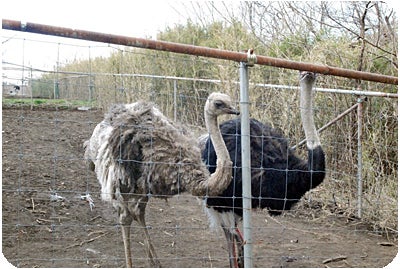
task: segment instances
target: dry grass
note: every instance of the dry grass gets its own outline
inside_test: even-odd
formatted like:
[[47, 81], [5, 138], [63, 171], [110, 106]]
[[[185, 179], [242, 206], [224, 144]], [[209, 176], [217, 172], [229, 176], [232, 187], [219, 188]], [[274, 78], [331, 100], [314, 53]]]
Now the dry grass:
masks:
[[[204, 133], [203, 112], [203, 105], [209, 93], [213, 91], [221, 91], [229, 94], [239, 103], [239, 79], [238, 64], [215, 60], [184, 56], [173, 56], [160, 52], [152, 54], [155, 60], [153, 65], [141, 64], [141, 54], [125, 53], [122, 63], [109, 67], [94, 60], [90, 69], [94, 72], [115, 72], [116, 75], [92, 75], [93, 97], [99, 107], [106, 108], [115, 103], [128, 103], [140, 100], [147, 100], [156, 103], [167, 116], [191, 127], [196, 134]], [[398, 123], [397, 100], [373, 97], [364, 102], [363, 137], [363, 173], [362, 221], [370, 224], [374, 230], [397, 231], [397, 188], [398, 154], [397, 149]], [[319, 192], [313, 192], [313, 198], [330, 210], [321, 210], [329, 215], [333, 210], [347, 216], [357, 216], [357, 115], [354, 111], [320, 134], [326, 152], [328, 175]], [[290, 140], [290, 144], [294, 145], [304, 138], [298, 107], [298, 92], [294, 90], [287, 90], [271, 87], [266, 88], [253, 85], [257, 83], [298, 86], [298, 72], [263, 66], [250, 67], [250, 88], [251, 116], [282, 130]], [[357, 102], [359, 96], [329, 93], [315, 93], [315, 124], [320, 127]], [[184, 73], [182, 69], [187, 73], [193, 73], [192, 78], [209, 78], [221, 80], [223, 83], [169, 79], [125, 76], [117, 74], [145, 74], [179, 76]], [[350, 89], [354, 86], [352, 81], [346, 79], [321, 75], [316, 82], [318, 87]], [[393, 87], [362, 82], [363, 90], [393, 91]], [[87, 86], [81, 89], [82, 98], [87, 98]], [[305, 157], [304, 147], [297, 150]], [[75, 84], [69, 80], [70, 85]]]

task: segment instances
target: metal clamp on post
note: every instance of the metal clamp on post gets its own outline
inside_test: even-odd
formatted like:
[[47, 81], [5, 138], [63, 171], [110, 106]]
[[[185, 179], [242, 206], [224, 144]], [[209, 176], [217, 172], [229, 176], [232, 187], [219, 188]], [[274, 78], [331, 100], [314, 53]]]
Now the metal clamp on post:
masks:
[[249, 49], [247, 52], [247, 60], [246, 65], [251, 67], [252, 65], [253, 67], [256, 62], [257, 62], [257, 58], [255, 54], [254, 55], [254, 51], [253, 49]]
[[21, 24], [21, 31], [26, 31], [27, 25], [27, 23], [23, 21], [22, 20], [20, 26]]

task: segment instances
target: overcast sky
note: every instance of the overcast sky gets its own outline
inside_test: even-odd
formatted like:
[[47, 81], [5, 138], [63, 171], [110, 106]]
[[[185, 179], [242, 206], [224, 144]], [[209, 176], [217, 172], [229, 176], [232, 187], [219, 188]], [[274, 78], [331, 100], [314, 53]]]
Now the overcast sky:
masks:
[[154, 1], [150, 0], [142, 1], [114, 0], [110, 1], [74, 0], [12, 0], [3, 2], [2, 6], [3, 18], [28, 22], [32, 22], [100, 32], [117, 34], [140, 37], [150, 36], [153, 37], [159, 30], [163, 30], [167, 25], [171, 26], [184, 20], [176, 10], [181, 4], [177, 1]]
[[[155, 39], [158, 32], [162, 31], [168, 26], [172, 27], [177, 24], [185, 23], [187, 15], [182, 10], [182, 1], [154, 1], [150, 0], [142, 1], [114, 0], [110, 1], [74, 0], [11, 0], [2, 2], [1, 16], [5, 19], [44, 24], [127, 36], [149, 38]], [[62, 63], [75, 59], [94, 57], [109, 53], [109, 48], [97, 48], [93, 46], [90, 51], [65, 44], [71, 44], [91, 46], [91, 43], [79, 40], [57, 38], [41, 35], [2, 30], [2, 61], [7, 63], [20, 64], [48, 70], [53, 70], [57, 60]], [[12, 83], [18, 83], [19, 78], [28, 76], [27, 72], [22, 74], [10, 69], [14, 65], [3, 64], [3, 80]], [[95, 44], [101, 46], [107, 46], [107, 44]], [[62, 45], [58, 46], [59, 41]], [[52, 43], [45, 43], [43, 41]]]

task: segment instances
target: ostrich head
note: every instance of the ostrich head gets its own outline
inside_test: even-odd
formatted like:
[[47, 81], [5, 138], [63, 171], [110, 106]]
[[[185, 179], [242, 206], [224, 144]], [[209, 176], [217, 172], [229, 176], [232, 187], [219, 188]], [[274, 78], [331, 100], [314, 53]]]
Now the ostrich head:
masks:
[[300, 79], [300, 83], [303, 84], [309, 84], [313, 85], [315, 82], [317, 75], [317, 74], [312, 72], [306, 71], [300, 71], [300, 75], [299, 73]]
[[211, 94], [210, 94], [206, 102], [204, 110], [207, 115], [215, 117], [225, 114], [233, 114], [238, 115], [241, 113], [233, 107], [231, 98], [227, 95], [222, 93], [213, 93]]

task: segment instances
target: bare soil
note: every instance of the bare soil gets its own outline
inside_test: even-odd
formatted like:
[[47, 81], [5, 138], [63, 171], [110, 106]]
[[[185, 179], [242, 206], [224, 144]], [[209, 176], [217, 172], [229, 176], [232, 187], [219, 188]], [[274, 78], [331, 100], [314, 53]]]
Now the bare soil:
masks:
[[[32, 110], [25, 108], [12, 109], [2, 107], [2, 253], [9, 262], [16, 267], [124, 267], [125, 263], [121, 232], [112, 206], [100, 200], [100, 188], [94, 173], [87, 170], [83, 158], [82, 142], [89, 138], [95, 126], [103, 117], [102, 111], [90, 111], [38, 109]], [[382, 267], [388, 265], [397, 254], [397, 241], [390, 240], [384, 236], [370, 231], [356, 219], [351, 220], [334, 214], [317, 218], [311, 214], [299, 214], [291, 212], [279, 217], [270, 218], [265, 211], [253, 211], [254, 267]], [[159, 257], [164, 267], [229, 267], [225, 240], [221, 231], [212, 231], [198, 200], [188, 194], [182, 194], [168, 200], [152, 199], [147, 208], [147, 224]], [[134, 223], [132, 238], [132, 248], [135, 267], [148, 267], [143, 245], [143, 231]], [[90, 193], [95, 206], [91, 209], [88, 202], [80, 197]]]

